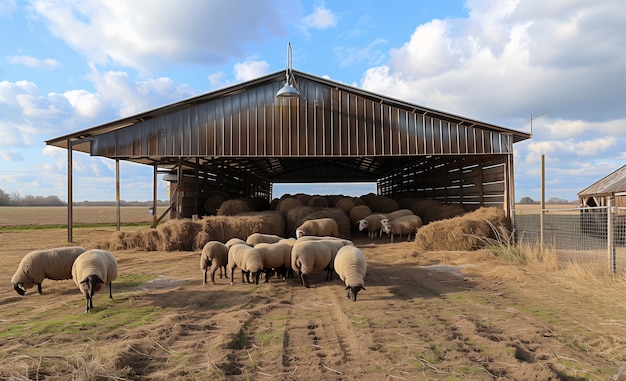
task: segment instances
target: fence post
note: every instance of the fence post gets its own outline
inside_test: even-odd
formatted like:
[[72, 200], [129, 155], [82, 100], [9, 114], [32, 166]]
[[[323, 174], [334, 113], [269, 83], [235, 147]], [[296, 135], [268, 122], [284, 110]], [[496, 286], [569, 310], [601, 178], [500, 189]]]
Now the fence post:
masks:
[[611, 197], [608, 198], [607, 215], [607, 254], [609, 262], [609, 268], [612, 274], [616, 273], [616, 258], [614, 242], [613, 233], [613, 216], [612, 199]]

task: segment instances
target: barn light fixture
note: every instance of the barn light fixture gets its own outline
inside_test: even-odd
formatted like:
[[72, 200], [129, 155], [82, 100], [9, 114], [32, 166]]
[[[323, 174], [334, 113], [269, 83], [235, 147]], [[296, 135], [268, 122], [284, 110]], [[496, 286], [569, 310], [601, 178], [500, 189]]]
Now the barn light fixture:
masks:
[[286, 82], [284, 86], [277, 92], [276, 96], [279, 98], [295, 98], [299, 97], [299, 90], [297, 89], [297, 85], [295, 81], [295, 77], [293, 76], [291, 64], [291, 45], [289, 41], [288, 46], [288, 62], [286, 72]]

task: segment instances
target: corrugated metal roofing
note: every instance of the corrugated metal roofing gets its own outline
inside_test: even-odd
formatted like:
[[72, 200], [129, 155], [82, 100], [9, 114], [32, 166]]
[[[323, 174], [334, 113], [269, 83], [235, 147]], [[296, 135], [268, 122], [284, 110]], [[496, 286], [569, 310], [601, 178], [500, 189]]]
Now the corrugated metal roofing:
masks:
[[600, 180], [579, 192], [578, 197], [599, 196], [607, 196], [622, 192], [626, 192], [626, 164]]
[[513, 154], [513, 143], [530, 138], [528, 134], [397, 100], [297, 71], [293, 72], [301, 94], [297, 100], [278, 99], [275, 95], [284, 82], [284, 71], [132, 116], [46, 141], [50, 145], [66, 148], [71, 140], [73, 149], [94, 155], [168, 167], [176, 166], [180, 157], [195, 160], [195, 164], [218, 170], [226, 167], [250, 172], [275, 182], [306, 181], [374, 181], [413, 160], [416, 156]]

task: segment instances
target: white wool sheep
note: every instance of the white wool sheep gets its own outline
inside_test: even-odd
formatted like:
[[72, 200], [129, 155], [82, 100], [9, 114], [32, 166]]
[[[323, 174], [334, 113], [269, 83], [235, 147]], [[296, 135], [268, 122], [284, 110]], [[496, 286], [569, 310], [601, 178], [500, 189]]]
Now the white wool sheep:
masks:
[[303, 236], [330, 236], [337, 237], [339, 228], [337, 223], [334, 219], [330, 218], [320, 218], [304, 221], [296, 230], [296, 238], [299, 238]]
[[347, 292], [347, 298], [356, 301], [358, 292], [361, 290], [365, 290], [364, 283], [364, 278], [366, 274], [367, 265], [365, 257], [362, 251], [358, 248], [354, 246], [343, 246], [337, 253], [334, 260], [334, 268], [340, 278], [345, 284]]
[[383, 231], [391, 237], [391, 243], [394, 239], [394, 235], [398, 235], [401, 237], [407, 234], [407, 240], [410, 240], [412, 234], [416, 234], [418, 229], [422, 226], [422, 220], [419, 216], [415, 215], [407, 215], [395, 219], [386, 223], [383, 227]]
[[379, 234], [379, 238], [382, 234], [383, 225], [385, 221], [389, 221], [386, 214], [378, 213], [373, 213], [358, 221], [357, 222], [359, 231], [367, 230], [369, 238], [374, 238], [377, 232]]
[[229, 248], [236, 244], [246, 244], [246, 241], [242, 239], [238, 238], [232, 238], [226, 242], [225, 245]]
[[408, 209], [399, 209], [392, 212], [386, 214], [387, 219], [390, 220], [390, 221], [400, 217], [409, 215], [413, 215], [414, 213], [412, 210]]
[[280, 236], [272, 234], [254, 233], [247, 237], [246, 242], [248, 245], [252, 246], [256, 246], [256, 244], [263, 243], [275, 243], [285, 238]]
[[340, 248], [351, 244], [351, 241], [345, 240], [306, 240], [296, 243], [293, 247], [291, 253], [291, 266], [294, 271], [298, 271], [301, 283], [305, 287], [309, 287], [307, 275], [313, 271], [320, 270], [326, 270], [326, 280], [332, 280], [333, 264], [334, 256]]
[[244, 243], [242, 244], [235, 244], [229, 248], [227, 271], [230, 273], [231, 285], [234, 285], [234, 269], [237, 267], [241, 269], [242, 273], [242, 283], [245, 283], [244, 276], [246, 277], [248, 283], [250, 283], [250, 275], [253, 274], [254, 283], [258, 284], [260, 274], [263, 270], [263, 265], [260, 254], [258, 250]]
[[220, 278], [222, 278], [222, 268], [227, 278], [226, 268], [228, 261], [228, 247], [220, 241], [209, 241], [203, 247], [200, 258], [200, 267], [203, 272], [203, 285], [207, 283], [207, 273], [210, 269], [211, 279], [212, 283], [215, 284], [215, 273], [219, 268], [220, 274]]
[[263, 267], [266, 274], [265, 282], [268, 282], [273, 271], [278, 275], [284, 279], [288, 277], [293, 277], [293, 271], [291, 267], [291, 255], [292, 245], [291, 244], [280, 242], [275, 243], [260, 243], [254, 246], [259, 251], [263, 263]]
[[277, 242], [280, 243], [284, 243], [289, 245], [292, 246], [296, 243], [297, 239], [292, 237], [290, 238], [284, 238]]
[[72, 267], [72, 276], [75, 283], [86, 298], [86, 312], [93, 308], [93, 295], [105, 285], [109, 287], [109, 298], [112, 298], [112, 281], [116, 279], [118, 274], [117, 260], [111, 252], [98, 249], [93, 249], [84, 252], [76, 259]]
[[38, 293], [42, 295], [42, 283], [44, 279], [59, 280], [72, 279], [72, 266], [76, 258], [87, 249], [77, 246], [71, 247], [64, 247], [34, 251], [30, 252], [23, 257], [16, 271], [11, 280], [14, 289], [18, 294], [23, 296], [27, 290], [37, 284]]

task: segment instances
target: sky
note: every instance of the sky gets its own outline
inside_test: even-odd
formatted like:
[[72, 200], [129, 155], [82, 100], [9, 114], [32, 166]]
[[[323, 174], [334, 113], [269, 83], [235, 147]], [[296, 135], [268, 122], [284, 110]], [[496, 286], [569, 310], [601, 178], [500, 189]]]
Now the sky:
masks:
[[[545, 158], [546, 198], [577, 200], [577, 193], [626, 164], [626, 48], [626, 2], [622, 0], [511, 0], [381, 1], [211, 0], [0, 0], [0, 177], [0, 189], [9, 194], [67, 198], [67, 150], [46, 146], [44, 141], [286, 69], [288, 42], [292, 46], [292, 69], [427, 107], [528, 133], [534, 137], [514, 145], [515, 198], [541, 199], [541, 156]], [[115, 161], [76, 152], [73, 157], [73, 201], [115, 200]], [[120, 161], [122, 201], [143, 201], [152, 199], [152, 167]], [[377, 191], [374, 184], [322, 184], [296, 185], [274, 184], [274, 198], [287, 193], [360, 195]], [[167, 199], [165, 181], [158, 181], [158, 199]]]

